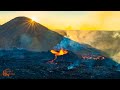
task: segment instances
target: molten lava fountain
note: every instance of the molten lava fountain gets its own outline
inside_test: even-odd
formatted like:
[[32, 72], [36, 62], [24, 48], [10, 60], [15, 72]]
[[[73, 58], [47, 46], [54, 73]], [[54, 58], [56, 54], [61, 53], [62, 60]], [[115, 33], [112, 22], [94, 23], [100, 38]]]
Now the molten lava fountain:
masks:
[[54, 59], [49, 62], [52, 63], [57, 59], [57, 56], [61, 56], [67, 54], [69, 52], [67, 50], [61, 49], [59, 51], [53, 50], [49, 51], [56, 56], [55, 57]]

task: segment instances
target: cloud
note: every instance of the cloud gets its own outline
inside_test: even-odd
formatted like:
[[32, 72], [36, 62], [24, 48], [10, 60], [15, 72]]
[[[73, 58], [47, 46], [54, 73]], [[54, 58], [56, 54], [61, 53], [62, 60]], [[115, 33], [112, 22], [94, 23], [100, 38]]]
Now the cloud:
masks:
[[110, 30], [114, 31], [115, 30], [119, 30], [120, 28], [120, 12], [118, 11], [102, 11], [98, 12], [90, 12], [90, 14], [88, 16], [87, 15], [83, 21], [80, 25], [80, 29], [83, 30]]

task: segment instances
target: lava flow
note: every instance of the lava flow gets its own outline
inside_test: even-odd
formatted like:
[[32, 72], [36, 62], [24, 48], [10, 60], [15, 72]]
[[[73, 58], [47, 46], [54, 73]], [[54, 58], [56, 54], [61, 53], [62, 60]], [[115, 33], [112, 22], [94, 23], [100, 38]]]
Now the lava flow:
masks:
[[52, 50], [50, 52], [55, 55], [55, 58], [52, 60], [48, 62], [53, 63], [57, 58], [57, 56], [61, 56], [68, 53], [68, 51], [63, 49], [58, 50], [60, 51]]
[[104, 60], [106, 58], [104, 56], [98, 55], [100, 56], [92, 55], [82, 55], [82, 59], [84, 60], [88, 59], [87, 60], [89, 59], [98, 60]]
[[10, 76], [15, 75], [15, 73], [13, 73], [13, 71], [8, 68], [8, 69], [3, 70], [2, 75], [5, 76], [9, 77]]

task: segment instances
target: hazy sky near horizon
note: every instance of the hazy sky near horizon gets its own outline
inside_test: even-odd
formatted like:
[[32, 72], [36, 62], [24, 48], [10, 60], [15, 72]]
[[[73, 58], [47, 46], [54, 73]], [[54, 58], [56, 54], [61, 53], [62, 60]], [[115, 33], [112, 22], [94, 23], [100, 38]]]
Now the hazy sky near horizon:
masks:
[[120, 30], [120, 11], [0, 11], [0, 23], [1, 25], [16, 17], [21, 16], [25, 16], [31, 18], [36, 18], [36, 21], [45, 26], [49, 28], [49, 29], [58, 30]]

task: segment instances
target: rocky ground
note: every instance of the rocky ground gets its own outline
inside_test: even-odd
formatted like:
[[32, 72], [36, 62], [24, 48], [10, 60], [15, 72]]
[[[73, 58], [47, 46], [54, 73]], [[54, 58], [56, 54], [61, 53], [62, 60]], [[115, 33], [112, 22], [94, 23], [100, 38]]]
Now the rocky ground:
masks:
[[[0, 79], [120, 79], [120, 72], [118, 71], [117, 70], [117, 65], [119, 65], [109, 58], [107, 58], [103, 61], [87, 60], [86, 61], [79, 58], [72, 52], [70, 52], [66, 55], [58, 57], [55, 61], [54, 63], [50, 63], [47, 61], [54, 59], [54, 55], [48, 51], [49, 52], [32, 52], [24, 50], [20, 50], [17, 49], [13, 50], [0, 50]], [[12, 69], [15, 75], [7, 76], [3, 76], [2, 74], [3, 70], [8, 69], [7, 68]], [[109, 63], [113, 63], [114, 64], [109, 64]], [[103, 64], [100, 64], [101, 63]]]

